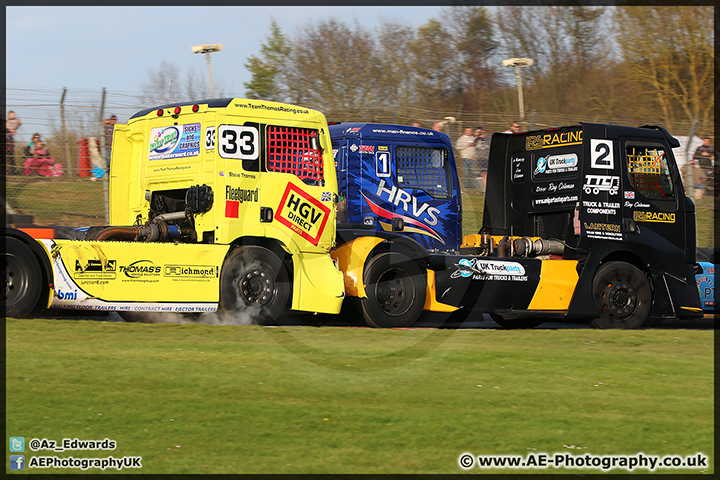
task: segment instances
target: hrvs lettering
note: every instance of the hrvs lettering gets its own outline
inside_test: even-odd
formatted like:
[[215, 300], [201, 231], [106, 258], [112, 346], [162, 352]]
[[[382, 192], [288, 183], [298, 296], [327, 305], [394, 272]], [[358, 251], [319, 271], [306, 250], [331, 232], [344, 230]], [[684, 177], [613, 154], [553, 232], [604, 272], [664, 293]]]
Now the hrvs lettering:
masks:
[[[440, 210], [434, 207], [430, 207], [427, 203], [422, 203], [419, 207], [417, 198], [411, 195], [406, 191], [393, 185], [390, 189], [385, 187], [385, 180], [381, 180], [376, 192], [377, 197], [383, 198], [383, 194], [388, 194], [388, 201], [397, 206], [402, 203], [405, 212], [411, 212], [414, 217], [419, 219], [432, 226], [437, 225], [438, 221], [437, 215], [440, 215]], [[427, 215], [424, 219], [420, 218], [423, 213]]]

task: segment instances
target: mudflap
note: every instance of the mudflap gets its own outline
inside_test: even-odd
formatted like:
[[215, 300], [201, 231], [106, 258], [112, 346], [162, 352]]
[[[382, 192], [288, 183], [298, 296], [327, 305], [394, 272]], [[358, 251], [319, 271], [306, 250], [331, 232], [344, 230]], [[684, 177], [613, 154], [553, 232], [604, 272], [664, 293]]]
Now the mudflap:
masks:
[[345, 294], [343, 284], [343, 275], [335, 266], [331, 257], [326, 253], [313, 253], [304, 252], [293, 256], [294, 272], [292, 309], [296, 310], [332, 314], [336, 314], [340, 312]]

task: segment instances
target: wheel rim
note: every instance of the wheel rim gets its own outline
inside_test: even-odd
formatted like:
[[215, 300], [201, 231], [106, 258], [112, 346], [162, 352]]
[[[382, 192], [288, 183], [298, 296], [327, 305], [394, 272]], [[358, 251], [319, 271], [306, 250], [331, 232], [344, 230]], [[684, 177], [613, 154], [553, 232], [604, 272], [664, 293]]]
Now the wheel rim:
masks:
[[637, 305], [637, 293], [634, 287], [625, 279], [615, 279], [607, 283], [603, 293], [604, 304], [603, 307], [611, 316], [618, 318], [623, 318], [627, 317], [633, 313]]
[[244, 274], [239, 281], [239, 289], [240, 295], [247, 304], [257, 304], [263, 306], [269, 305], [273, 300], [275, 292], [275, 287], [273, 279], [268, 275], [267, 271], [261, 268], [253, 268]]
[[410, 308], [414, 299], [410, 294], [413, 290], [410, 276], [404, 270], [396, 269], [391, 269], [386, 271], [379, 277], [375, 287], [375, 294], [376, 300], [380, 308], [387, 314], [391, 316], [400, 316], [406, 313]]

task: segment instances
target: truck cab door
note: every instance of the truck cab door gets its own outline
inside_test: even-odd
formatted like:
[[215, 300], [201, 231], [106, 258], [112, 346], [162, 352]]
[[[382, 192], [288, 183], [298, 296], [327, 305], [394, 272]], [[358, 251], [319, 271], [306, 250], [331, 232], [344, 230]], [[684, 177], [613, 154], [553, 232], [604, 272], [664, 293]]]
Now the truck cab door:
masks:
[[363, 200], [362, 213], [363, 223], [376, 225], [377, 230], [401, 232], [410, 236], [427, 249], [450, 250], [457, 248], [459, 223], [459, 201], [454, 193], [454, 168], [451, 164], [449, 149], [434, 144], [415, 142], [380, 141], [372, 143], [366, 142], [357, 146], [362, 166], [362, 185], [361, 192]]
[[338, 186], [338, 193], [339, 197], [337, 222], [341, 224], [348, 223], [348, 198], [349, 193], [348, 188], [349, 178], [347, 154], [348, 155], [347, 143], [344, 138], [333, 141], [332, 148], [332, 152], [335, 164]]
[[688, 240], [693, 243], [691, 250], [694, 252], [694, 235], [690, 238], [686, 235], [687, 227], [685, 215], [686, 206], [680, 177], [672, 151], [665, 143], [655, 140], [625, 138], [620, 141], [624, 169], [622, 206], [623, 214], [623, 224], [626, 229], [648, 229], [685, 252], [688, 247]]
[[452, 153], [450, 149], [431, 144], [393, 144], [395, 164], [395, 179], [398, 190], [395, 197], [396, 215], [405, 217], [406, 230], [413, 234], [414, 238], [428, 249], [435, 249], [443, 251], [457, 249], [461, 241], [460, 201], [455, 166], [452, 161]]

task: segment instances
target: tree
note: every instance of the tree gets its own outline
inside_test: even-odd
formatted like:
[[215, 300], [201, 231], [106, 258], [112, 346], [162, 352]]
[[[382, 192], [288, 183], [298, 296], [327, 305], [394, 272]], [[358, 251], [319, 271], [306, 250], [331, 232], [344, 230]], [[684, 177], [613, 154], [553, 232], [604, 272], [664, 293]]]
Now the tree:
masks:
[[247, 97], [253, 99], [261, 99], [273, 101], [282, 101], [285, 95], [283, 81], [284, 71], [283, 67], [291, 50], [289, 43], [274, 19], [270, 26], [271, 31], [266, 40], [261, 46], [261, 57], [251, 56], [244, 65], [252, 75], [251, 81], [244, 83]]
[[415, 74], [414, 84], [415, 90], [423, 97], [423, 103], [427, 108], [438, 109], [447, 108], [448, 103], [456, 103], [462, 90], [459, 84], [458, 67], [452, 46], [452, 38], [439, 21], [431, 19], [428, 23], [420, 27], [415, 38], [409, 42], [408, 49], [412, 57], [412, 67]]
[[486, 9], [481, 7], [450, 7], [443, 11], [443, 22], [450, 36], [450, 41], [454, 50], [453, 55], [457, 60], [457, 79], [461, 92], [461, 101], [464, 106], [472, 109], [481, 111], [488, 108], [488, 101], [497, 87], [499, 78], [498, 71], [499, 59], [495, 56], [498, 45], [495, 36], [492, 19]]
[[399, 122], [406, 121], [406, 117], [411, 115], [408, 110], [408, 106], [417, 102], [420, 97], [414, 87], [415, 76], [412, 59], [407, 53], [407, 47], [414, 38], [414, 32], [412, 28], [393, 23], [386, 22], [377, 28], [375, 37], [377, 44], [376, 60], [379, 74], [376, 96], [382, 100], [385, 107], [392, 112], [393, 122]]
[[[173, 64], [163, 60], [156, 70], [151, 70], [148, 74], [148, 81], [144, 84], [142, 92], [141, 101], [142, 105], [158, 105], [172, 102], [178, 94], [178, 88], [179, 68]], [[173, 87], [176, 89], [173, 94]]]
[[647, 113], [658, 117], [666, 125], [672, 127], [676, 122], [698, 120], [703, 123], [712, 122], [714, 99], [713, 77], [714, 61], [713, 43], [714, 39], [713, 6], [674, 6], [670, 7], [618, 7], [615, 17], [618, 30], [618, 43], [621, 47], [622, 71], [628, 80], [643, 86], [648, 95], [652, 96], [656, 111]]
[[[140, 100], [142, 105], [158, 105], [182, 101], [195, 101], [209, 98], [209, 89], [196, 71], [192, 70], [186, 75], [184, 83], [181, 81], [180, 70], [175, 64], [163, 60], [156, 70], [149, 71], [147, 82], [143, 84]], [[223, 96], [221, 87], [215, 86], [219, 97]]]
[[322, 111], [330, 118], [337, 120], [366, 118], [381, 101], [376, 95], [378, 80], [381, 75], [375, 49], [372, 32], [361, 27], [356, 23], [352, 28], [341, 22], [334, 20], [321, 22], [314, 26], [308, 25], [294, 38], [293, 47], [285, 67], [285, 86], [291, 103], [311, 106]]
[[497, 22], [503, 51], [508, 57], [528, 57], [534, 59], [534, 66], [523, 69], [523, 75], [530, 79], [526, 104], [531, 108], [577, 115], [591, 108], [590, 95], [599, 85], [597, 79], [602, 77], [606, 64], [604, 44], [607, 33], [601, 28], [605, 7], [568, 6], [556, 7], [534, 6], [530, 7], [505, 7], [500, 9]]

